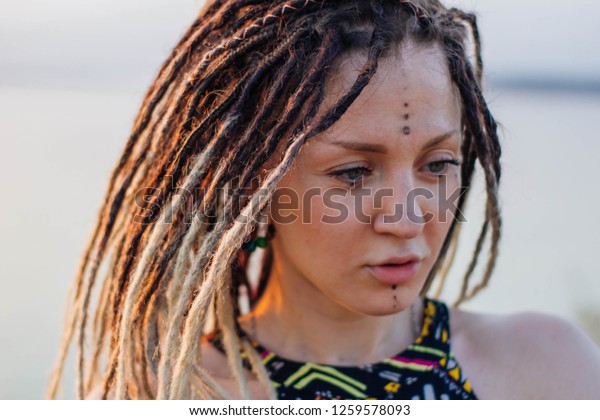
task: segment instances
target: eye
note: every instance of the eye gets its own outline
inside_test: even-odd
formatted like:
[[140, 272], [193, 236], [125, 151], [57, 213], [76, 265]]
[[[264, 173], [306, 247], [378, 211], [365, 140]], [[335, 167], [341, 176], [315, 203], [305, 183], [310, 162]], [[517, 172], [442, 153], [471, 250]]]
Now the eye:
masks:
[[458, 160], [453, 159], [449, 160], [443, 160], [432, 162], [426, 165], [431, 173], [435, 175], [441, 175], [446, 173], [448, 169], [448, 165], [453, 165], [458, 166], [462, 163]]
[[332, 172], [329, 175], [335, 178], [339, 179], [348, 184], [352, 186], [355, 186], [361, 183], [364, 175], [372, 172], [369, 168], [363, 167], [353, 167]]

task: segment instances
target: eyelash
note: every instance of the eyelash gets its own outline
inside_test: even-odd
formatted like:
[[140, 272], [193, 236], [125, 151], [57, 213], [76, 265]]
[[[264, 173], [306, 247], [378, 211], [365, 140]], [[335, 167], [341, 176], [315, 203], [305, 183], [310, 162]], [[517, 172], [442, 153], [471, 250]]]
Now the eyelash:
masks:
[[[343, 179], [340, 177], [354, 171], [361, 170], [368, 174], [372, 172], [369, 168], [361, 166], [354, 167], [345, 169], [332, 172], [329, 176], [339, 179], [348, 184], [352, 186], [358, 185], [361, 181], [362, 177], [352, 180]], [[427, 166], [435, 164], [444, 164], [444, 169], [446, 169], [448, 164], [459, 166], [463, 163], [459, 160], [453, 159], [448, 160], [443, 160], [432, 162], [426, 165]], [[433, 174], [439, 176], [444, 175], [445, 171], [443, 172], [433, 172]]]
[[348, 181], [348, 180], [341, 179], [341, 176], [353, 171], [359, 170], [363, 170], [368, 174], [372, 172], [369, 168], [360, 166], [356, 167], [354, 167], [341, 170], [335, 171], [330, 174], [331, 177], [337, 178], [343, 181], [352, 186], [356, 186], [362, 180], [362, 176], [359, 178], [355, 180]]
[[[445, 164], [443, 169], [446, 169], [448, 164], [450, 164], [458, 167], [459, 166], [460, 166], [462, 162], [459, 160], [455, 159], [451, 159], [449, 160], [444, 160], [432, 162], [427, 165], [429, 165], [442, 163]], [[438, 175], [438, 176], [443, 174], [446, 172], [434, 172], [434, 174]]]

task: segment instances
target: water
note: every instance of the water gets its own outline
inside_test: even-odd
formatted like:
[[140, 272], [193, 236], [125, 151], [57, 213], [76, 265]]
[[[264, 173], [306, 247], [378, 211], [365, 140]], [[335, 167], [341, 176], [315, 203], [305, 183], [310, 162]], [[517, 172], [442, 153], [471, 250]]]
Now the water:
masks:
[[[110, 93], [1, 87], [0, 92], [0, 197], [0, 280], [3, 284], [0, 299], [0, 327], [3, 344], [0, 351], [0, 398], [41, 398], [60, 340], [64, 298], [91, 230], [112, 169], [121, 151], [141, 99], [140, 93]], [[597, 237], [600, 232], [598, 182], [600, 96], [594, 95], [497, 90], [487, 94], [492, 109], [503, 126], [503, 177], [501, 189], [504, 227], [500, 258], [490, 286], [464, 308], [489, 312], [541, 311], [565, 317], [580, 325], [600, 343], [600, 284], [598, 280]], [[455, 285], [466, 264], [474, 238], [464, 238], [453, 276]], [[466, 217], [474, 224], [481, 208], [473, 207]], [[470, 199], [483, 199], [482, 193], [475, 190]], [[448, 296], [453, 297], [456, 287], [450, 287]]]

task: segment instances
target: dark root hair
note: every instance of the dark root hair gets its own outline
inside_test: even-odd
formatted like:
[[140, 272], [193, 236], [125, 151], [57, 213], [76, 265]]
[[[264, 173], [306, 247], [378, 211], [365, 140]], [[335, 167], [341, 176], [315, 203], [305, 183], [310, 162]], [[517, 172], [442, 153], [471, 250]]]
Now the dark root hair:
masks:
[[[422, 44], [437, 43], [442, 49], [463, 107], [462, 188], [469, 192], [477, 160], [484, 172], [487, 195], [485, 218], [456, 305], [471, 297], [488, 284], [496, 259], [501, 227], [498, 194], [500, 149], [496, 124], [481, 93], [482, 66], [476, 16], [454, 9], [447, 9], [436, 0], [324, 1], [302, 0], [216, 0], [206, 6], [167, 59], [147, 93], [129, 139], [111, 177], [95, 228], [90, 238], [70, 294], [63, 341], [47, 395], [55, 399], [71, 342], [77, 343], [77, 398], [87, 398], [99, 386], [101, 398], [225, 398], [229, 396], [201, 366], [199, 340], [211, 321], [222, 329], [230, 367], [245, 398], [251, 398], [239, 351], [247, 352], [254, 372], [273, 398], [277, 397], [258, 354], [238, 332], [239, 294], [248, 288], [248, 263], [240, 249], [243, 242], [257, 233], [261, 213], [306, 141], [333, 125], [360, 94], [376, 72], [380, 58], [408, 38]], [[325, 95], [325, 85], [338, 56], [350, 51], [366, 51], [366, 61], [353, 84], [330, 109], [317, 113]], [[460, 224], [454, 220], [421, 294], [426, 294], [437, 274], [445, 274], [454, 256]], [[469, 283], [489, 232], [489, 256], [481, 281], [472, 287]], [[270, 269], [271, 256], [266, 251], [258, 269], [259, 293], [250, 297], [256, 302]], [[457, 208], [463, 210], [468, 194], [461, 194]]]

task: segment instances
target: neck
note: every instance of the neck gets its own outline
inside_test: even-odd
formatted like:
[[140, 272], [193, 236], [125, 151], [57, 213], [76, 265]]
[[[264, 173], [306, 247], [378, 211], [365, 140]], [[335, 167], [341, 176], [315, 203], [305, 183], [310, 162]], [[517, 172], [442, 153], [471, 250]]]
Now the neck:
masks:
[[[252, 311], [240, 319], [241, 326], [247, 334], [266, 348], [284, 358], [299, 361], [342, 366], [354, 366], [375, 363], [399, 353], [415, 341], [417, 335], [415, 328], [415, 318], [410, 306], [395, 314], [380, 316], [370, 316], [350, 311], [330, 300], [322, 294], [308, 281], [284, 281], [274, 266], [263, 296]], [[421, 313], [420, 305], [414, 308], [415, 315]]]

